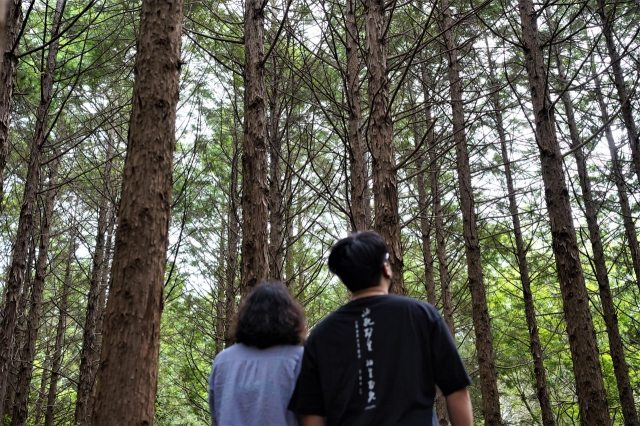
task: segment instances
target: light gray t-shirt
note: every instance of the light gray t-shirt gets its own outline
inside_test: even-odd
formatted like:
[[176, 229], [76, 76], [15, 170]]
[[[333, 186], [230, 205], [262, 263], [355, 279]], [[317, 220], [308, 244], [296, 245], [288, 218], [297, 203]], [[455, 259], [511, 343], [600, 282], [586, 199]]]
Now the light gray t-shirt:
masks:
[[213, 426], [256, 426], [281, 425], [294, 426], [298, 424], [295, 415], [287, 409], [300, 369], [303, 346], [281, 345], [260, 349], [238, 343], [226, 349], [217, 355], [213, 363], [212, 370], [209, 380], [209, 404]]

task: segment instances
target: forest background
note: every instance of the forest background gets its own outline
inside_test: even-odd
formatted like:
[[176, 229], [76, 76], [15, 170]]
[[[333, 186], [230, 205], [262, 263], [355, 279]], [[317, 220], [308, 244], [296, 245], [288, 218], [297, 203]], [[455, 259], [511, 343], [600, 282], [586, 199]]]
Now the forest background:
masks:
[[[160, 341], [154, 423], [161, 425], [208, 424], [207, 381], [212, 358], [229, 343], [229, 326], [242, 295], [261, 279], [282, 280], [305, 308], [309, 328], [349, 299], [346, 291], [326, 269], [326, 256], [333, 242], [354, 230], [375, 229], [388, 241], [395, 278], [392, 291], [432, 303], [442, 311], [474, 382], [470, 388], [477, 425], [640, 424], [640, 253], [637, 235], [640, 186], [640, 151], [636, 126], [638, 105], [640, 5], [637, 1], [414, 1], [298, 0], [247, 1], [186, 0], [175, 16], [183, 25], [168, 247]], [[0, 317], [0, 415], [3, 424], [90, 424], [118, 221], [134, 85], [137, 39], [141, 37], [141, 1], [9, 0], [0, 104], [0, 265], [3, 299]], [[437, 409], [441, 424], [448, 424], [440, 397]]]

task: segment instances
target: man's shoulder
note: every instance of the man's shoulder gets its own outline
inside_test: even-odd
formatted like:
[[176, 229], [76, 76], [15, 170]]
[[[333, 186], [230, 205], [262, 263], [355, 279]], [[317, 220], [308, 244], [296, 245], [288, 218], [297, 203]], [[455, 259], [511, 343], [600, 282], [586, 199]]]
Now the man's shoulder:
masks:
[[435, 314], [437, 317], [438, 313], [436, 308], [424, 301], [401, 295], [389, 294], [381, 297], [371, 305], [380, 310], [397, 310], [414, 311], [427, 314], [430, 316]]
[[314, 333], [319, 334], [326, 332], [331, 333], [333, 328], [340, 323], [348, 319], [361, 316], [362, 312], [367, 309], [374, 310], [379, 314], [386, 315], [391, 315], [403, 311], [415, 312], [420, 314], [424, 314], [433, 319], [437, 319], [439, 314], [436, 308], [426, 302], [416, 299], [400, 295], [388, 294], [388, 295], [368, 297], [351, 301], [331, 313], [314, 326]]

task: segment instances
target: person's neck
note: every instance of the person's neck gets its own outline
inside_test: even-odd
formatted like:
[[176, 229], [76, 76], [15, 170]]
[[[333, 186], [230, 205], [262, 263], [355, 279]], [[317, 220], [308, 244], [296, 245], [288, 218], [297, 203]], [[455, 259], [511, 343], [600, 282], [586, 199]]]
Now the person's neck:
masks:
[[389, 286], [386, 282], [381, 282], [380, 284], [374, 287], [369, 287], [352, 293], [352, 300], [368, 297], [374, 296], [385, 295], [389, 294]]

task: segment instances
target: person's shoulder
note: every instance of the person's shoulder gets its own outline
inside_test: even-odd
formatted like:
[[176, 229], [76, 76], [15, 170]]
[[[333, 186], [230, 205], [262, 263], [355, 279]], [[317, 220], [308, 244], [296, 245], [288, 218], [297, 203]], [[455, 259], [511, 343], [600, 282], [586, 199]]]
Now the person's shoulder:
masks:
[[405, 306], [410, 308], [423, 309], [427, 309], [434, 308], [429, 304], [420, 300], [405, 296], [393, 294], [389, 294], [381, 298], [386, 304], [392, 305]]
[[316, 335], [321, 334], [327, 329], [331, 328], [332, 324], [336, 322], [338, 319], [339, 314], [338, 313], [342, 307], [337, 310], [330, 313], [325, 317], [316, 323], [311, 329], [309, 334], [309, 338], [313, 338]]
[[304, 350], [303, 346], [286, 344], [288, 345], [280, 345], [269, 348], [274, 356], [288, 358], [296, 359], [301, 358]]
[[311, 328], [304, 346], [307, 351], [318, 342], [330, 337], [335, 333], [336, 329], [341, 329], [342, 318], [344, 314], [344, 309], [346, 305], [345, 305], [332, 312], [322, 319]]
[[236, 343], [226, 348], [217, 354], [214, 359], [213, 364], [214, 369], [220, 366], [221, 364], [238, 359], [245, 350], [246, 346], [241, 343]]
[[438, 320], [441, 315], [437, 309], [432, 305], [424, 301], [401, 295], [390, 294], [384, 297], [383, 304], [396, 309], [407, 310], [419, 313], [421, 313], [434, 320]]
[[215, 358], [214, 365], [224, 363], [229, 361], [252, 360], [256, 360], [272, 358], [299, 359], [303, 353], [303, 347], [296, 345], [277, 345], [262, 349], [255, 347], [246, 345], [242, 343], [237, 343], [221, 351]]

